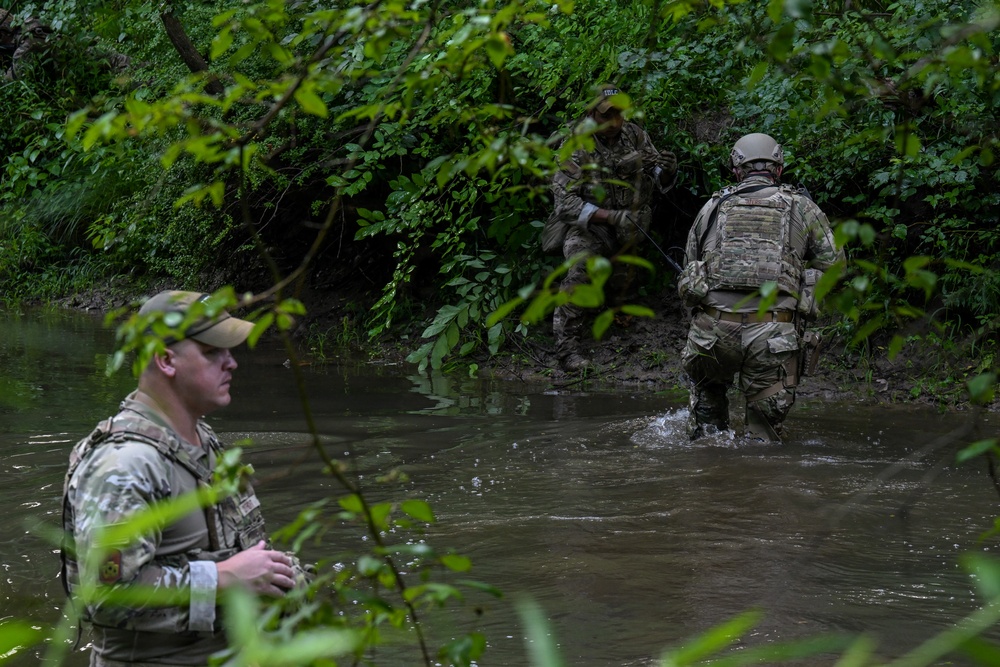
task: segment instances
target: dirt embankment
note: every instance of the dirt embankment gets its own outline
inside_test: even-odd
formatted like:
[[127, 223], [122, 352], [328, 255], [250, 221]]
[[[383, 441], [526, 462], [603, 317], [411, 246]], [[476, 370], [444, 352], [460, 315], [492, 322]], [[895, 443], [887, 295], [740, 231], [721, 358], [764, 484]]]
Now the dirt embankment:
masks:
[[[685, 396], [688, 386], [680, 365], [680, 356], [691, 318], [680, 300], [669, 290], [663, 294], [634, 300], [656, 312], [655, 318], [618, 316], [601, 341], [589, 340], [585, 348], [596, 367], [580, 373], [563, 372], [553, 351], [551, 320], [535, 325], [529, 337], [510, 336], [504, 349], [495, 358], [482, 353], [468, 360], [477, 363], [480, 376], [549, 384], [555, 389], [573, 390], [627, 388]], [[890, 360], [884, 346], [869, 344], [865, 352], [847, 349], [843, 342], [828, 335], [816, 373], [802, 379], [797, 394], [804, 399], [874, 403], [910, 403], [960, 411], [969, 407], [964, 382], [977, 373], [973, 361], [926, 347], [911, 346]], [[336, 334], [352, 326], [357, 332], [348, 338], [356, 345], [365, 346], [363, 314], [359, 314], [356, 304], [365, 300], [361, 294], [346, 295], [338, 290], [315, 290], [302, 296], [309, 313], [295, 332], [305, 357], [309, 356], [309, 337], [324, 334], [326, 354], [346, 352], [336, 350]], [[101, 314], [127, 305], [144, 295], [133, 295], [120, 284], [114, 289], [104, 289], [63, 299], [62, 306]], [[351, 352], [405, 364], [405, 356], [420, 344], [420, 327], [415, 326], [404, 341], [394, 336], [374, 346]]]

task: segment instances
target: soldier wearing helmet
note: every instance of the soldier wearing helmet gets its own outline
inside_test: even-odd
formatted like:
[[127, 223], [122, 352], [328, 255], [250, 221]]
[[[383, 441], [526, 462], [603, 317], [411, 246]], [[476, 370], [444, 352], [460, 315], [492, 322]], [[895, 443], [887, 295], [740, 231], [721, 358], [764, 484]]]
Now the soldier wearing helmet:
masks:
[[794, 402], [800, 372], [799, 355], [805, 323], [817, 315], [811, 289], [824, 271], [843, 259], [843, 252], [836, 247], [827, 217], [803, 190], [779, 183], [785, 160], [781, 145], [767, 134], [753, 133], [740, 138], [731, 149], [730, 164], [738, 184], [715, 193], [698, 214], [687, 238], [685, 269], [678, 283], [679, 294], [692, 309], [692, 320], [681, 362], [693, 385], [690, 392], [691, 438], [730, 428], [727, 393], [735, 378], [746, 399], [745, 434], [761, 440], [780, 441], [785, 419]]
[[[671, 191], [676, 179], [677, 161], [672, 151], [657, 151], [645, 130], [635, 123], [625, 120], [622, 114], [630, 105], [628, 97], [616, 85], [606, 84], [597, 87], [597, 92], [576, 132], [591, 134], [594, 149], [579, 148], [554, 176], [552, 186], [554, 206], [541, 237], [544, 251], [562, 254], [566, 259], [583, 255], [612, 256], [640, 242], [651, 225], [653, 196]], [[590, 366], [590, 361], [582, 354], [581, 341], [584, 313], [581, 307], [568, 303], [556, 308], [553, 319], [553, 330], [561, 363], [566, 370], [575, 371]], [[575, 287], [589, 282], [585, 261], [578, 261], [570, 268], [561, 285], [562, 291], [572, 291]]]

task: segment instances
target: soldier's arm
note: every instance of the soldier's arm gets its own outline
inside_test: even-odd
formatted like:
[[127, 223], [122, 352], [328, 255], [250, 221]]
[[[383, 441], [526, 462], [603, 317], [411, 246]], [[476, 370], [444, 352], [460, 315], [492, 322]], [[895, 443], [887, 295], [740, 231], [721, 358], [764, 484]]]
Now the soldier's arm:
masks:
[[672, 152], [661, 152], [657, 150], [647, 132], [639, 126], [632, 124], [636, 131], [635, 141], [646, 165], [648, 171], [661, 194], [665, 194], [674, 188], [677, 178], [677, 167], [676, 158]]
[[91, 572], [99, 585], [97, 598], [86, 601], [91, 619], [97, 625], [141, 631], [171, 633], [190, 631], [210, 632], [214, 630], [218, 581], [217, 565], [209, 560], [189, 560], [184, 554], [165, 558], [155, 556], [162, 537], [160, 530], [151, 530], [111, 549], [98, 549], [97, 539], [102, 527], [126, 523], [130, 518], [170, 498], [173, 467], [150, 446], [136, 444], [122, 448], [107, 446], [95, 454], [75, 493], [75, 537], [82, 578]]
[[583, 176], [583, 169], [577, 161], [578, 157], [574, 154], [574, 159], [563, 164], [560, 170], [553, 176], [552, 189], [555, 215], [564, 222], [585, 228], [589, 223], [599, 207], [592, 203], [587, 202], [580, 196], [580, 188]]
[[844, 251], [837, 248], [828, 218], [818, 206], [810, 199], [804, 197], [799, 199], [802, 213], [802, 219], [805, 230], [807, 244], [805, 258], [811, 268], [825, 270], [844, 259]]
[[704, 233], [709, 215], [715, 203], [714, 197], [702, 207], [697, 216], [688, 233], [685, 251], [685, 264], [702, 259], [702, 249], [700, 246], [701, 238]]

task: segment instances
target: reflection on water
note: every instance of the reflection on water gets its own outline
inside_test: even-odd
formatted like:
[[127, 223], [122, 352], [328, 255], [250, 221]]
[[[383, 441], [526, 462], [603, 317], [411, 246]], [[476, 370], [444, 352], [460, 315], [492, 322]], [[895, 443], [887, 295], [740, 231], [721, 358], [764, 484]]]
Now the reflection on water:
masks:
[[[504, 590], [502, 601], [469, 591], [466, 605], [431, 616], [431, 633], [437, 641], [477, 628], [488, 636], [487, 665], [523, 665], [528, 663], [514, 603], [524, 594], [542, 604], [568, 665], [650, 665], [661, 651], [750, 608], [760, 609], [764, 618], [743, 643], [755, 645], [831, 631], [870, 632], [885, 655], [899, 655], [977, 607], [972, 582], [959, 566], [961, 553], [993, 550], [993, 542], [977, 542], [981, 532], [992, 525], [997, 498], [981, 465], [950, 466], [956, 445], [906, 458], [963, 425], [964, 415], [807, 403], [797, 406], [787, 424], [792, 434], [786, 446], [745, 442], [726, 432], [691, 443], [685, 436], [686, 408], [641, 390], [608, 393], [552, 392], [549, 387], [402, 374], [400, 369], [345, 363], [305, 369], [306, 387], [326, 452], [344, 461], [375, 494], [427, 499], [440, 519], [426, 538], [439, 548], [453, 548], [473, 558], [472, 577]], [[134, 382], [126, 376], [107, 379], [101, 370], [113, 337], [90, 318], [52, 315], [0, 320], [0, 463], [8, 512], [0, 520], [0, 616], [29, 616], [49, 626], [63, 603], [54, 538], [67, 451], [100, 419], [110, 414]], [[288, 522], [309, 503], [340, 494], [329, 479], [319, 474], [294, 381], [279, 348], [239, 352], [232, 406], [210, 420], [227, 442], [246, 441], [270, 527]], [[338, 532], [308, 554], [314, 559], [341, 559], [358, 552], [353, 536]], [[405, 471], [411, 480], [400, 488], [378, 488], [373, 479], [393, 467]]]

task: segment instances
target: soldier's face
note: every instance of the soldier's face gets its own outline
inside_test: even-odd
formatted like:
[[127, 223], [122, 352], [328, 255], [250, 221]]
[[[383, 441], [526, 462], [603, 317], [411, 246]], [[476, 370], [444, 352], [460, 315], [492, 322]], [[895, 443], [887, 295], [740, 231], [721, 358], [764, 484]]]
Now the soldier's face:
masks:
[[204, 415], [229, 404], [231, 400], [230, 391], [233, 370], [238, 367], [230, 349], [212, 347], [192, 340], [183, 340], [170, 347], [173, 357], [173, 365], [176, 370], [175, 383], [180, 399], [197, 415]]
[[593, 119], [601, 128], [595, 134], [606, 139], [614, 139], [618, 137], [621, 131], [624, 121], [620, 110], [611, 106], [606, 112], [602, 113], [596, 108], [592, 111], [591, 115]]

